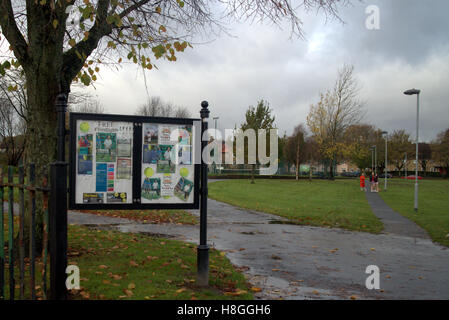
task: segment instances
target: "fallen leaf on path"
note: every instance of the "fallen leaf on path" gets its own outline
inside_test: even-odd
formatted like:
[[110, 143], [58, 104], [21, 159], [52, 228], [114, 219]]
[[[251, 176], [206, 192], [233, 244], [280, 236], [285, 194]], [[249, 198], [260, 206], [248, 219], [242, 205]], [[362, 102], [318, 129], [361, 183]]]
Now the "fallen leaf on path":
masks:
[[259, 292], [263, 290], [262, 289], [258, 287], [253, 287], [252, 286], [251, 291], [255, 292]]

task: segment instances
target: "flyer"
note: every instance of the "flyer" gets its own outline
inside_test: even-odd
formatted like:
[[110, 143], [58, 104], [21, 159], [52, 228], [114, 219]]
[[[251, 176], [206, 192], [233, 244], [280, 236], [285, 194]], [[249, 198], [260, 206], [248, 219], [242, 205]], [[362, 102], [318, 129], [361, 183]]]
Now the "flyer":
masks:
[[114, 178], [115, 174], [114, 169], [114, 164], [107, 164], [107, 191], [114, 191]]
[[132, 139], [128, 138], [118, 138], [117, 141], [117, 156], [120, 157], [131, 157], [132, 155]]
[[93, 135], [91, 134], [83, 134], [78, 136], [78, 146], [80, 149], [83, 148], [86, 150], [84, 154], [91, 154], [93, 141]]
[[182, 145], [191, 145], [192, 129], [192, 127], [190, 126], [180, 126], [178, 129], [179, 132], [178, 143]]
[[97, 163], [96, 166], [96, 191], [99, 192], [106, 192], [107, 190], [107, 164], [105, 163]]
[[104, 194], [102, 193], [83, 193], [83, 203], [104, 203]]
[[158, 125], [152, 124], [144, 124], [143, 132], [144, 134], [144, 144], [158, 144], [158, 129], [159, 131]]
[[162, 178], [161, 194], [163, 198], [168, 198], [173, 196], [173, 179], [172, 175], [168, 174], [164, 174], [164, 175]]
[[160, 126], [159, 129], [160, 129], [159, 134], [159, 145], [172, 145], [177, 141], [172, 141], [171, 138], [171, 134], [172, 130], [170, 126]]
[[161, 183], [160, 178], [145, 178], [142, 186], [141, 195], [144, 198], [150, 200], [159, 199], [161, 196]]
[[174, 189], [174, 194], [180, 199], [184, 201], [187, 201], [189, 197], [194, 185], [193, 182], [183, 177], [181, 177]]
[[116, 162], [116, 150], [117, 148], [116, 133], [96, 133], [96, 162]]
[[127, 158], [117, 158], [117, 179], [131, 179], [132, 175], [132, 166], [131, 159]]
[[171, 145], [160, 145], [159, 148], [159, 158], [157, 161], [157, 173], [174, 173], [176, 168], [175, 163], [175, 154], [174, 147]]
[[108, 192], [107, 195], [107, 203], [126, 203], [127, 201], [127, 193], [123, 192], [118, 192], [112, 193]]
[[92, 163], [92, 155], [84, 154], [78, 154], [78, 174], [83, 175], [92, 175], [92, 168], [93, 164]]
[[193, 164], [192, 163], [191, 156], [192, 156], [191, 151], [191, 146], [179, 146], [178, 155], [178, 164], [189, 165]]
[[159, 159], [159, 156], [160, 150], [158, 145], [154, 145], [144, 144], [143, 147], [143, 163], [147, 163], [156, 164]]

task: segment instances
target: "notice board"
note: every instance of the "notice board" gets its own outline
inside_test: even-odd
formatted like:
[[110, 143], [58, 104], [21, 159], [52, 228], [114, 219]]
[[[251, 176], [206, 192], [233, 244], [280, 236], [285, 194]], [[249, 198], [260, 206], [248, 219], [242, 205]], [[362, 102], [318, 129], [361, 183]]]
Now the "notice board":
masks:
[[69, 209], [199, 209], [199, 192], [201, 153], [200, 135], [201, 131], [201, 121], [197, 119], [154, 117], [80, 113], [70, 113], [70, 168]]

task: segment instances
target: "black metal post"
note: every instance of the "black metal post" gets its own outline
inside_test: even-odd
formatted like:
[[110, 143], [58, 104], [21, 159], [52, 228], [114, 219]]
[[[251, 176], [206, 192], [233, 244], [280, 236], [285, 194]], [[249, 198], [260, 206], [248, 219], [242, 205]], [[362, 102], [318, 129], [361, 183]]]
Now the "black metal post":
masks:
[[57, 134], [58, 138], [57, 143], [57, 161], [65, 162], [65, 140], [66, 132], [65, 123], [65, 119], [67, 107], [67, 94], [59, 94], [56, 98], [56, 104], [55, 102], [56, 111], [58, 114], [58, 121]]
[[57, 148], [57, 161], [51, 164], [51, 192], [49, 218], [50, 256], [50, 298], [54, 300], [63, 300], [67, 299], [67, 289], [65, 284], [66, 278], [67, 256], [67, 195], [68, 191], [67, 186], [67, 173], [68, 165], [65, 161], [65, 137], [66, 133], [65, 124], [65, 117], [67, 105], [67, 96], [64, 94], [59, 94], [56, 100], [56, 110], [58, 113], [58, 126], [57, 131], [58, 135]]
[[197, 281], [198, 285], [203, 286], [207, 286], [209, 283], [209, 248], [207, 244], [207, 201], [208, 191], [207, 187], [208, 179], [208, 172], [207, 163], [204, 162], [202, 158], [203, 151], [207, 145], [208, 141], [203, 141], [202, 137], [204, 133], [208, 128], [208, 124], [207, 120], [209, 117], [208, 101], [204, 101], [200, 104], [202, 108], [200, 112], [202, 121], [201, 128], [201, 188], [200, 193], [201, 197], [200, 204], [200, 243], [197, 249], [197, 270], [198, 268]]

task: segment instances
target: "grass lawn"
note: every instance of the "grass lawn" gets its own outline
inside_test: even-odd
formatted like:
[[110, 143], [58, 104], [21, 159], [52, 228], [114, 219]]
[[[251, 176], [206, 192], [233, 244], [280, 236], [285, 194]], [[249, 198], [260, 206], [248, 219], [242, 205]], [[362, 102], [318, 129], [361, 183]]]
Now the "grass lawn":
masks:
[[209, 197], [221, 201], [244, 208], [275, 214], [289, 219], [293, 223], [329, 227], [339, 227], [351, 230], [365, 231], [374, 233], [378, 233], [383, 229], [383, 225], [380, 221], [372, 212], [368, 204], [364, 193], [360, 191], [358, 179], [332, 181], [316, 180], [311, 181], [303, 180], [256, 180], [255, 184], [250, 184], [250, 180], [243, 179], [212, 182], [209, 186]]
[[[250, 288], [241, 272], [233, 266], [223, 253], [213, 249], [210, 250], [210, 288], [201, 288], [196, 285], [196, 245], [184, 242], [108, 230], [101, 230], [78, 226], [70, 225], [68, 231], [68, 264], [74, 264], [80, 268], [81, 290], [73, 290], [70, 294], [70, 299], [132, 299], [136, 300], [155, 299], [253, 299], [252, 292], [261, 290], [258, 288]], [[38, 300], [43, 298], [42, 281], [43, 264], [41, 257], [36, 259], [36, 292]], [[25, 259], [25, 299], [29, 299], [29, 260]], [[15, 263], [15, 297], [19, 300], [19, 276], [18, 261]], [[9, 267], [6, 262], [5, 273], [5, 299], [9, 299]], [[6, 240], [5, 245], [6, 258], [8, 253]], [[47, 276], [49, 276], [49, 261], [48, 259]], [[17, 231], [17, 219], [15, 219], [15, 231]], [[5, 232], [9, 232], [6, 224]], [[46, 286], [49, 287], [49, 279]]]
[[[433, 240], [447, 246], [449, 246], [449, 209], [449, 180], [438, 180], [434, 179], [428, 180], [424, 179], [419, 181], [418, 213], [414, 213], [414, 180], [408, 180], [394, 179], [388, 181], [388, 187], [387, 192], [381, 192], [379, 193], [386, 203], [396, 211], [415, 222], [427, 231]], [[384, 183], [383, 179], [379, 183], [383, 190]]]
[[251, 289], [247, 286], [244, 276], [235, 269], [224, 254], [216, 250], [210, 249], [210, 288], [201, 288], [196, 285], [196, 245], [179, 241], [151, 237], [143, 235], [124, 233], [108, 230], [98, 230], [77, 226], [69, 226], [69, 264], [76, 264], [80, 268], [81, 284], [81, 290], [71, 297], [75, 299], [214, 299], [252, 299]]

